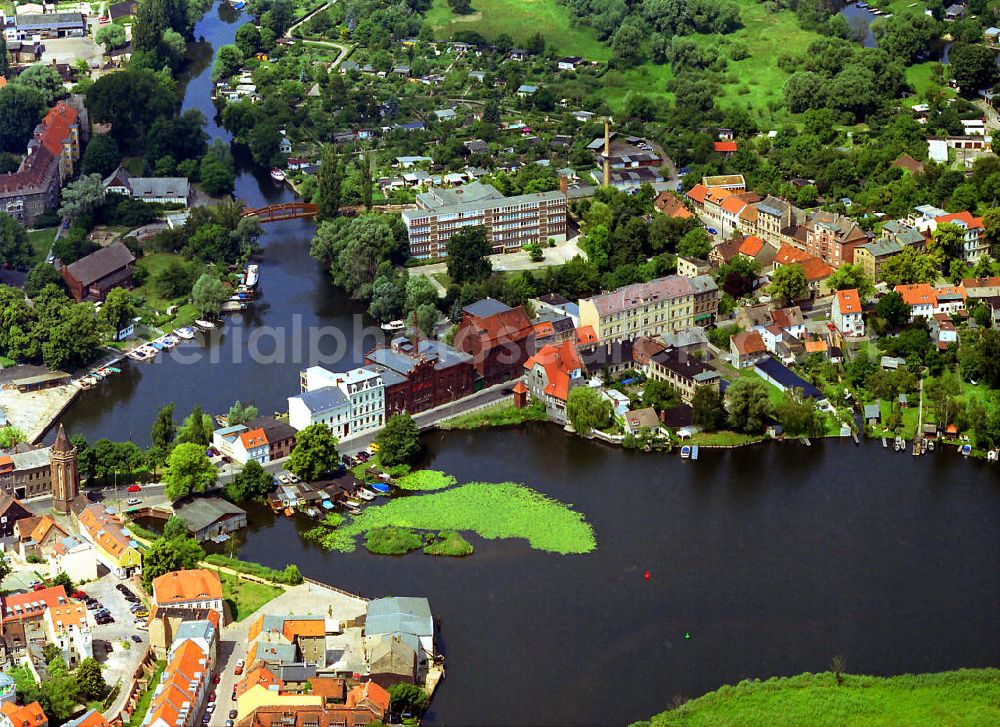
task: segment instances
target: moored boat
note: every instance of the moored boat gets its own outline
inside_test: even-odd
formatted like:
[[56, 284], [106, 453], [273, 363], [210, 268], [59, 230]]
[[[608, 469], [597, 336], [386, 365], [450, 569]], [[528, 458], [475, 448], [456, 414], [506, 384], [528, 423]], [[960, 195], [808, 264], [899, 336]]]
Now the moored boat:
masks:
[[285, 178], [284, 172], [276, 167], [271, 169], [270, 175], [273, 180], [277, 182], [284, 182]]
[[683, 445], [681, 449], [681, 456], [684, 460], [690, 458], [691, 454], [691, 447], [688, 445]]
[[691, 451], [691, 460], [697, 460], [699, 455], [699, 445], [693, 444]]
[[147, 357], [147, 355], [143, 348], [138, 349], [134, 350], [128, 354], [129, 358], [138, 361], [144, 361]]
[[287, 517], [291, 517], [295, 514], [293, 509], [289, 507], [284, 510], [284, 515]]
[[356, 494], [364, 500], [369, 501], [373, 500], [377, 496], [373, 493], [361, 487]]
[[199, 319], [195, 321], [195, 325], [204, 330], [207, 330], [215, 328], [215, 324], [213, 322]]
[[960, 451], [962, 455], [967, 457], [971, 455], [972, 449], [970, 444], [965, 444], [961, 447]]
[[383, 482], [375, 482], [370, 485], [377, 493], [382, 494], [387, 494], [391, 491], [389, 485]]
[[255, 264], [251, 264], [247, 266], [245, 277], [245, 285], [250, 288], [256, 286], [259, 280], [259, 267]]
[[405, 325], [404, 321], [400, 320], [395, 320], [387, 323], [381, 324], [381, 328], [385, 331], [390, 332], [400, 331], [404, 329]]
[[163, 345], [168, 348], [173, 348], [179, 343], [178, 339], [171, 336], [166, 336], [160, 339]]
[[186, 340], [190, 340], [194, 338], [195, 334], [195, 330], [190, 327], [183, 327], [172, 332], [181, 339]]

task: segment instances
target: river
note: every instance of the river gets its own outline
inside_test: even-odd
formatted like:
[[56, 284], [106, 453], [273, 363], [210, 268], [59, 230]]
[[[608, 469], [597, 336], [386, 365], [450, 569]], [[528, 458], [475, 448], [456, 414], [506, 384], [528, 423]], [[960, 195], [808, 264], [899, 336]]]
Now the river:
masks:
[[[478, 552], [464, 561], [434, 558], [417, 553], [401, 558], [325, 553], [296, 536], [307, 520], [275, 518], [263, 508], [251, 511], [251, 529], [238, 542], [238, 555], [276, 567], [295, 562], [305, 574], [366, 595], [426, 595], [440, 620], [448, 676], [432, 703], [432, 724], [624, 724], [664, 709], [676, 695], [695, 696], [739, 679], [824, 670], [840, 654], [851, 672], [886, 674], [1000, 664], [1000, 529], [1000, 494], [994, 465], [962, 461], [949, 449], [918, 460], [869, 443], [861, 447], [829, 440], [807, 448], [793, 443], [704, 452], [696, 464], [666, 455], [645, 455], [585, 442], [547, 424], [526, 427], [426, 435], [427, 465], [450, 471], [462, 481], [503, 479], [525, 483], [578, 508], [594, 526], [599, 549], [585, 556], [559, 556], [533, 551], [523, 541], [474, 541]], [[352, 329], [361, 310], [333, 288], [307, 253], [313, 225], [302, 221], [271, 224], [262, 241], [263, 305], [245, 320], [232, 319], [216, 342], [191, 344], [153, 364], [125, 364], [125, 373], [82, 395], [62, 419], [71, 433], [149, 442], [148, 429], [159, 406], [174, 400], [181, 415], [198, 403], [211, 412], [223, 411], [235, 399], [254, 400], [264, 413], [283, 408], [287, 394], [297, 391], [299, 360], [270, 364], [251, 361], [234, 341], [267, 327], [324, 326]], [[241, 165], [236, 193], [251, 206], [289, 198], [260, 171]], [[214, 8], [195, 29], [214, 49], [233, 40], [237, 24]], [[184, 106], [213, 114], [206, 47], [205, 58], [186, 89]], [[216, 355], [218, 362], [182, 363], [179, 359], [193, 351]], [[363, 345], [352, 344], [339, 367], [357, 365]], [[226, 132], [210, 122], [211, 137], [228, 139]]]
[[[153, 363], [122, 362], [122, 373], [81, 394], [61, 419], [68, 431], [85, 435], [91, 442], [99, 438], [130, 439], [143, 446], [150, 444], [149, 429], [158, 408], [174, 401], [179, 419], [197, 405], [212, 413], [225, 412], [236, 399], [253, 401], [263, 413], [287, 410], [287, 397], [299, 392], [299, 371], [316, 362], [341, 371], [363, 363], [363, 354], [375, 346], [378, 327], [364, 314], [365, 308], [331, 285], [327, 274], [309, 255], [309, 245], [316, 229], [311, 219], [267, 223], [260, 241], [264, 251], [259, 260], [263, 296], [250, 313], [226, 317], [226, 326], [206, 341], [185, 342], [173, 352], [160, 355]], [[216, 4], [195, 27], [195, 37], [206, 41], [191, 45], [191, 77], [180, 79], [186, 86], [182, 110], [197, 108], [210, 120], [206, 130], [211, 138], [231, 141], [231, 134], [218, 125], [211, 97], [213, 86], [210, 73], [211, 50], [233, 42], [240, 17], [226, 4]], [[236, 196], [252, 208], [295, 199], [292, 191], [274, 184], [267, 171], [256, 167], [245, 155], [237, 154]], [[314, 347], [306, 339], [309, 331], [326, 331]]]
[[827, 670], [834, 655], [843, 655], [850, 672], [889, 674], [998, 664], [1000, 640], [1000, 497], [995, 468], [982, 461], [964, 462], [951, 449], [918, 459], [871, 443], [858, 448], [849, 442], [787, 443], [702, 453], [698, 462], [684, 462], [675, 456], [640, 454], [583, 441], [549, 424], [524, 427], [427, 435], [427, 465], [453, 473], [462, 481], [506, 479], [525, 483], [580, 510], [595, 528], [598, 550], [584, 556], [558, 556], [531, 550], [523, 541], [480, 541], [473, 557], [455, 562], [415, 553], [402, 558], [322, 552], [296, 536], [310, 521], [275, 518], [264, 508], [253, 511], [248, 538], [237, 547], [239, 555], [279, 568], [292, 561], [306, 574], [367, 595], [426, 595], [441, 622], [448, 678], [432, 703], [434, 724], [626, 724], [666, 708], [676, 694], [692, 697], [741, 679]]

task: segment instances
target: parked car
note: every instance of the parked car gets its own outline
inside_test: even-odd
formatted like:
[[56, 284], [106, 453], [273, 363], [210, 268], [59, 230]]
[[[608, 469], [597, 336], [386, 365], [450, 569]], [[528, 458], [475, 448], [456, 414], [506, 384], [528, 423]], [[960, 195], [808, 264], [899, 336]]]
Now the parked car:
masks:
[[132, 641], [138, 644], [142, 642], [142, 638], [139, 636], [135, 634], [134, 633], [131, 637]]
[[228, 714], [229, 719], [234, 720], [236, 719], [238, 715], [238, 711], [235, 709], [231, 709]]
[[113, 647], [111, 643], [112, 642], [104, 642], [104, 648], [106, 653], [110, 653], [113, 651]]
[[291, 482], [288, 475], [283, 473], [278, 475], [278, 477], [279, 481], [283, 484], [290, 484]]
[[84, 600], [88, 597], [86, 593], [82, 591], [77, 590], [71, 594], [72, 598]]
[[133, 484], [128, 487], [126, 491], [130, 494], [141, 492], [142, 488], [139, 484]]
[[216, 685], [220, 684], [221, 678], [221, 674], [216, 674], [213, 678], [212, 683]]
[[216, 698], [216, 693], [214, 690], [209, 693], [208, 697], [208, 701], [210, 702], [214, 702]]
[[47, 587], [42, 583], [37, 583], [32, 587], [34, 591], [38, 591], [43, 590]]
[[138, 505], [141, 504], [142, 500], [138, 498], [129, 498], [127, 501], [127, 505], [132, 506]]

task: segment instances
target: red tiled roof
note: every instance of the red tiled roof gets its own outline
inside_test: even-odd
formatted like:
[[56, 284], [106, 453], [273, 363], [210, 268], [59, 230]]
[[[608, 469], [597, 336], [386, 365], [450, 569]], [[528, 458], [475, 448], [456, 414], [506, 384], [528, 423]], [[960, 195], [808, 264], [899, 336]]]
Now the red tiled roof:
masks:
[[268, 441], [264, 429], [258, 428], [240, 433], [240, 440], [244, 449], [248, 450], [267, 445]]
[[779, 249], [773, 262], [777, 265], [788, 265], [797, 264], [801, 266], [808, 282], [814, 282], [825, 279], [834, 272], [833, 268], [818, 258], [788, 244], [784, 242]]
[[756, 331], [747, 331], [731, 336], [731, 341], [740, 355], [745, 355], [757, 353], [762, 353], [766, 351], [766, 347], [760, 333]]
[[35, 617], [41, 617], [46, 609], [71, 603], [63, 586], [59, 585], [35, 591], [8, 596], [2, 599], [3, 609], [3, 621], [18, 620]]
[[765, 242], [761, 238], [751, 235], [745, 238], [741, 244], [739, 249], [739, 253], [747, 256], [753, 258], [760, 252]]
[[537, 365], [541, 365], [545, 371], [548, 382], [544, 393], [563, 401], [567, 400], [572, 378], [571, 373], [580, 370], [582, 366], [575, 347], [572, 342], [566, 341], [557, 345], [547, 345], [526, 361], [524, 366], [529, 372]]
[[46, 727], [49, 722], [38, 701], [26, 705], [22, 706], [14, 704], [13, 702], [5, 702], [0, 705], [0, 711], [14, 727]]
[[849, 289], [845, 290], [837, 291], [836, 296], [841, 314], [851, 313], [856, 314], [862, 311], [859, 295], [857, 289]]
[[737, 195], [731, 195], [724, 200], [721, 205], [722, 209], [732, 214], [738, 214], [748, 204]]
[[472, 325], [482, 337], [486, 338], [490, 344], [494, 344], [523, 339], [532, 333], [533, 327], [523, 307], [519, 306], [515, 308], [484, 317], [473, 317]]
[[973, 217], [969, 211], [962, 211], [960, 212], [948, 214], [935, 218], [936, 224], [949, 223], [960, 223], [968, 229], [981, 229], [984, 227], [982, 218]]
[[64, 102], [59, 102], [49, 110], [41, 123], [46, 127], [41, 137], [41, 142], [54, 156], [58, 157], [62, 154], [64, 142], [70, 137], [70, 128], [77, 123], [78, 114], [75, 109]]
[[592, 326], [588, 326], [577, 327], [575, 331], [577, 344], [587, 344], [596, 342], [599, 340]]
[[348, 707], [353, 709], [360, 703], [367, 701], [378, 708], [383, 713], [388, 712], [390, 700], [390, 695], [388, 691], [376, 683], [369, 681], [352, 688], [348, 694], [346, 703]]
[[709, 190], [705, 185], [698, 183], [687, 192], [687, 196], [695, 202], [699, 204], [704, 204], [705, 197]]
[[209, 599], [220, 599], [223, 595], [221, 582], [217, 573], [204, 569], [192, 569], [170, 572], [153, 579], [153, 593], [156, 604], [160, 606], [168, 606], [179, 603]]
[[714, 151], [720, 153], [728, 153], [737, 151], [737, 143], [734, 139], [729, 141], [717, 141], [713, 143]]
[[928, 284], [924, 283], [897, 285], [893, 290], [900, 294], [907, 305], [913, 306], [925, 304], [935, 305], [937, 301], [937, 297], [935, 289]]
[[667, 216], [682, 219], [690, 218], [692, 214], [684, 205], [682, 201], [675, 196], [672, 192], [665, 190], [658, 195], [654, 201], [655, 208]]

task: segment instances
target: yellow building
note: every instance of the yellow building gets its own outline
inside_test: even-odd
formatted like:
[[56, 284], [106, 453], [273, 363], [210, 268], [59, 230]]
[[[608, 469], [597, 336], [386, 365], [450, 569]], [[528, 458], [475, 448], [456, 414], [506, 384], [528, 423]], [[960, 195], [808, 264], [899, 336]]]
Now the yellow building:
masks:
[[93, 504], [84, 509], [78, 517], [82, 535], [94, 545], [98, 559], [115, 575], [122, 578], [129, 577], [141, 571], [142, 556], [137, 543], [131, 536], [118, 518], [101, 504]]
[[674, 275], [648, 282], [626, 286], [615, 291], [580, 300], [580, 327], [591, 326], [598, 339], [604, 342], [630, 340], [640, 336], [656, 337], [664, 333], [686, 330], [695, 325], [695, 298], [697, 291], [690, 278]]

